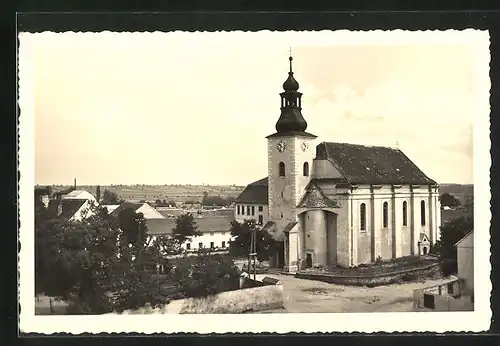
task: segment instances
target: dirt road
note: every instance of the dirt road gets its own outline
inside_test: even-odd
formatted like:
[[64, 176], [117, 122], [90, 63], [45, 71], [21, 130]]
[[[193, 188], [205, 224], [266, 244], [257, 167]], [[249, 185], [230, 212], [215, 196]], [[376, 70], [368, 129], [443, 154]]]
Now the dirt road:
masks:
[[345, 312], [353, 313], [366, 312], [408, 312], [413, 311], [413, 290], [440, 283], [450, 281], [453, 279], [429, 280], [422, 282], [416, 282], [370, 288], [366, 287], [345, 286], [304, 279], [299, 279], [292, 276], [280, 275], [268, 275], [282, 280], [285, 296], [285, 311], [281, 310], [267, 311], [271, 312], [314, 313], [327, 312], [325, 313]]

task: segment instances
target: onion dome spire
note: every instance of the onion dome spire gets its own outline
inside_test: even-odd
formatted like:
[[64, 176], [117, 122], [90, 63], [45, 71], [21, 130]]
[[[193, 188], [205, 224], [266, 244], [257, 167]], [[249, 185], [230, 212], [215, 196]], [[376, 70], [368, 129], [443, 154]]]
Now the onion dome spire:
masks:
[[281, 115], [276, 124], [276, 129], [278, 134], [287, 134], [291, 133], [304, 132], [307, 127], [307, 123], [301, 113], [301, 99], [302, 93], [298, 92], [299, 84], [295, 79], [293, 75], [292, 63], [293, 59], [290, 51], [289, 63], [290, 67], [287, 80], [283, 84], [284, 92], [280, 93], [281, 99]]

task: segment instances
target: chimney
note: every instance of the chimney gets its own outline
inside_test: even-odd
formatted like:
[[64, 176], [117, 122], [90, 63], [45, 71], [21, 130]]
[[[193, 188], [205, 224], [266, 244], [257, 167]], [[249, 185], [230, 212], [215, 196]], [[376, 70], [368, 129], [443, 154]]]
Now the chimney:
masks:
[[74, 178], [74, 189], [75, 191], [77, 186], [76, 183], [76, 178]]

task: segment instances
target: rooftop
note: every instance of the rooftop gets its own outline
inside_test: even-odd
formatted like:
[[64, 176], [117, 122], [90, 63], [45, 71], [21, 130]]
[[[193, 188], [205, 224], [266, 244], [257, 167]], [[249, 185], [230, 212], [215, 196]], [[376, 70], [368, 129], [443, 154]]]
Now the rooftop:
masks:
[[389, 184], [429, 184], [433, 185], [437, 183], [425, 175], [401, 150], [387, 147], [375, 146], [368, 146], [343, 143], [323, 142], [316, 146], [316, 159], [328, 159], [338, 169], [348, 183]]

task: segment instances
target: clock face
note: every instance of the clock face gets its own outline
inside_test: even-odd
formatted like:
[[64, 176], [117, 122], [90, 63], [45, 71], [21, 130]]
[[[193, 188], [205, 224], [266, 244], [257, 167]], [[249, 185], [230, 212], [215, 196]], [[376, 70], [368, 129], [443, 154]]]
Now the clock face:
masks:
[[301, 147], [302, 151], [306, 151], [307, 150], [309, 146], [307, 142], [302, 142]]
[[281, 141], [277, 144], [277, 147], [278, 151], [283, 152], [285, 150], [286, 146], [285, 142]]

